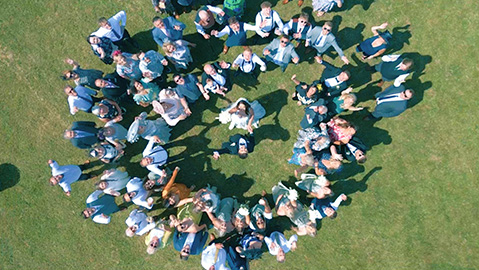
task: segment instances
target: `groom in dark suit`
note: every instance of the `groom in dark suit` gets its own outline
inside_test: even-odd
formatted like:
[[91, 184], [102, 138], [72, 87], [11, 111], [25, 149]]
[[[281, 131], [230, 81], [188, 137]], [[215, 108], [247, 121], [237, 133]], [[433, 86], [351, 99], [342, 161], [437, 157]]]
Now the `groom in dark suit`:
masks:
[[73, 122], [72, 128], [65, 130], [64, 134], [64, 138], [70, 140], [73, 146], [81, 149], [85, 149], [90, 148], [95, 144], [99, 142], [98, 134], [99, 128], [96, 128], [94, 122], [84, 121]]
[[404, 85], [400, 85], [398, 88], [393, 85], [383, 91], [376, 94], [376, 108], [369, 116], [365, 117], [365, 120], [378, 120], [383, 117], [394, 117], [399, 115], [407, 109], [407, 101], [413, 97], [414, 93], [412, 89], [406, 89]]
[[129, 81], [121, 77], [115, 72], [108, 74], [103, 78], [95, 80], [95, 86], [100, 87], [104, 97], [108, 99], [112, 100], [120, 104], [123, 103], [128, 102], [132, 103], [133, 101], [132, 97], [128, 95], [127, 91], [129, 87]]
[[218, 160], [221, 154], [228, 154], [237, 155], [244, 160], [248, 155], [250, 153], [254, 151], [255, 143], [254, 134], [250, 133], [249, 135], [244, 135], [237, 134], [230, 137], [228, 142], [222, 143], [222, 148], [214, 151], [213, 154], [213, 159]]
[[348, 81], [351, 76], [348, 70], [344, 71], [321, 59], [321, 63], [325, 68], [320, 79], [312, 83], [320, 86], [321, 84], [322, 90], [319, 95], [324, 98], [340, 96], [342, 92], [348, 88]]

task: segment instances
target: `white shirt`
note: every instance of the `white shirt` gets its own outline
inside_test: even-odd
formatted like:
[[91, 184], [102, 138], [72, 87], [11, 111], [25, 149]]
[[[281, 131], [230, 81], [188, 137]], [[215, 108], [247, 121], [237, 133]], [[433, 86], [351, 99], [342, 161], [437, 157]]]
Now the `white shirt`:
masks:
[[[111, 217], [107, 216], [106, 218], [105, 216], [100, 214], [93, 217], [92, 220], [93, 222], [101, 224], [109, 224], [110, 220], [111, 222]], [[97, 200], [102, 193], [102, 191], [101, 190], [97, 190], [95, 191], [89, 195], [86, 201], [87, 204]], [[101, 206], [95, 206], [91, 208], [93, 208], [96, 210], [90, 215], [93, 215], [101, 209]]]
[[135, 204], [143, 207], [150, 210], [153, 206], [154, 205], [149, 206], [147, 201], [148, 197], [148, 191], [144, 189], [141, 178], [135, 177], [130, 180], [126, 186], [127, 191], [128, 193], [132, 192], [136, 192], [136, 195], [132, 199], [131, 201]]
[[153, 162], [149, 165], [146, 166], [147, 169], [152, 172], [160, 176], [164, 175], [163, 174], [161, 167], [163, 165], [166, 163], [168, 156], [167, 152], [163, 147], [159, 146], [153, 147], [155, 143], [154, 139], [150, 139], [148, 143], [143, 152], [143, 158], [148, 157], [153, 158]]
[[154, 228], [156, 224], [154, 222], [150, 223], [147, 220], [147, 215], [144, 213], [138, 211], [138, 209], [134, 209], [129, 215], [125, 222], [129, 228], [130, 227], [135, 225], [138, 226], [138, 227], [135, 233], [136, 235], [140, 236], [148, 232]]
[[82, 172], [79, 166], [75, 165], [71, 165], [59, 166], [59, 164], [55, 161], [52, 162], [54, 163], [50, 164], [49, 164], [52, 170], [52, 176], [64, 175], [58, 184], [64, 191], [64, 192], [68, 192], [72, 190], [70, 185], [75, 182], [79, 179], [82, 173]]
[[165, 233], [164, 230], [162, 230], [158, 228], [153, 228], [150, 232], [148, 236], [151, 240], [153, 237], [157, 237], [161, 243], [162, 237], [163, 237]]
[[224, 86], [226, 82], [226, 79], [221, 75], [217, 73], [213, 75], [210, 75], [213, 80], [219, 84], [219, 85]]
[[[218, 250], [218, 254], [215, 244], [211, 244], [203, 250], [202, 254], [201, 263], [204, 269], [208, 270], [213, 264], [215, 268], [215, 270], [228, 270], [231, 268], [229, 268], [225, 265], [226, 259], [226, 251], [223, 249]], [[215, 259], [216, 256], [216, 261]]]
[[[268, 248], [269, 252], [273, 255], [277, 255], [279, 251], [280, 248], [286, 253], [290, 251], [293, 242], [297, 242], [298, 238], [296, 234], [290, 237], [289, 241], [286, 238], [282, 233], [275, 231], [268, 237], [265, 237], [264, 240]], [[274, 247], [272, 247], [272, 243], [276, 243]]]
[[248, 62], [244, 59], [243, 54], [238, 55], [236, 59], [234, 60], [233, 64], [239, 66], [240, 70], [244, 72], [244, 73], [248, 73], [254, 70], [256, 64], [258, 64], [263, 68], [261, 69], [266, 68], [266, 64], [262, 61], [260, 57], [253, 53], [251, 58], [249, 62]]
[[277, 52], [274, 57], [273, 59], [280, 62], [283, 62], [283, 58], [285, 49], [287, 47], [284, 47], [280, 45], [279, 44]]
[[[123, 32], [124, 28], [126, 25], [126, 19], [127, 19], [125, 11], [121, 11], [116, 14], [107, 20], [111, 26], [111, 29], [107, 29], [103, 27], [101, 27], [96, 31], [91, 34], [94, 35], [98, 37], [105, 37], [109, 38], [112, 42], [120, 41], [123, 37]], [[117, 35], [114, 34], [116, 33]]]
[[[258, 29], [255, 31], [260, 35], [272, 31], [275, 26], [278, 26], [279, 30], [282, 31], [284, 26], [282, 21], [279, 15], [276, 11], [272, 10], [271, 9], [271, 13], [267, 16], [265, 16], [260, 10], [257, 14], [255, 20], [255, 25]], [[260, 26], [262, 21], [266, 21], [266, 25], [262, 28], [260, 28]]]
[[[405, 80], [407, 76], [409, 76], [410, 73], [409, 73], [398, 76], [395, 80], [394, 83], [395, 88], [396, 87], [399, 87]], [[397, 60], [400, 56], [401, 55], [385, 55], [381, 58], [383, 62], [392, 62]], [[400, 64], [399, 65], [395, 67], [398, 68], [399, 68]]]
[[[225, 35], [230, 35], [231, 31], [232, 31], [229, 26], [225, 26], [221, 31], [217, 33], [216, 37], [220, 38], [221, 37]], [[247, 23], [243, 23], [243, 30], [246, 31], [257, 31], [258, 28]]]
[[[213, 13], [217, 15], [223, 12], [224, 11], [220, 8], [209, 5], [206, 5], [207, 9]], [[201, 33], [199, 34], [204, 35], [205, 33], [204, 29], [200, 24], [195, 21], [194, 22], [198, 33]]]
[[325, 85], [328, 87], [334, 87], [340, 84], [341, 83], [343, 82], [339, 80], [339, 74], [338, 76], [330, 78], [325, 80]]
[[[390, 94], [392, 95], [383, 96], [385, 97], [377, 98], [376, 101], [377, 105], [378, 105], [385, 102], [401, 101], [405, 100], [400, 97], [400, 94]], [[380, 100], [381, 98], [385, 98], [387, 97], [391, 97], [389, 98]]]
[[91, 96], [96, 94], [97, 93], [93, 90], [82, 86], [77, 86], [76, 85], [75, 90], [77, 92], [77, 96], [68, 96], [67, 100], [69, 105], [71, 115], [75, 115], [74, 107], [78, 108], [78, 110], [87, 111], [92, 107], [93, 103], [92, 98]]
[[189, 245], [191, 249], [191, 247], [195, 239], [195, 235], [197, 234], [193, 233], [189, 233], [183, 245], [183, 248], [188, 245]]
[[[314, 45], [319, 47], [323, 47], [327, 37], [327, 35], [324, 35], [321, 33], [318, 38], [315, 42], [315, 44]], [[319, 40], [319, 45], [318, 43]]]
[[[284, 34], [288, 34], [290, 29], [293, 29], [293, 20], [291, 20], [286, 24], [285, 24], [283, 28], [283, 32]], [[301, 33], [303, 31], [304, 27], [308, 26], [308, 24], [305, 24], [303, 27], [298, 21], [298, 28], [296, 32], [295, 32], [291, 34], [297, 33]], [[312, 29], [312, 27], [309, 27], [308, 31], [306, 33], [306, 37], [309, 34]]]

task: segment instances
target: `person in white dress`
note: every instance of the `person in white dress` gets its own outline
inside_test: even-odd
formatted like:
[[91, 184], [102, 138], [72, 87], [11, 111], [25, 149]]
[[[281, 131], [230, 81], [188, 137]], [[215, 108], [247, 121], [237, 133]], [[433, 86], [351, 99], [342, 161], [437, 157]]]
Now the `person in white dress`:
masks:
[[225, 109], [223, 109], [218, 118], [222, 124], [230, 123], [229, 129], [238, 128], [244, 129], [251, 133], [253, 132], [253, 125], [256, 129], [259, 125], [259, 120], [265, 116], [266, 112], [263, 106], [256, 100], [251, 103], [245, 98], [240, 98], [234, 103]]

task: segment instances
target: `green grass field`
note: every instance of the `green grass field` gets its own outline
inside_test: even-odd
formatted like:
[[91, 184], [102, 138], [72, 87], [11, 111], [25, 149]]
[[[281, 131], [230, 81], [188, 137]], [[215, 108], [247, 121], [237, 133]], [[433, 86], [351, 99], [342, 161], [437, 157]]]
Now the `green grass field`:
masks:
[[[354, 61], [354, 48], [359, 41], [370, 36], [370, 27], [388, 21], [391, 29], [410, 27], [395, 32], [396, 40], [392, 47], [400, 53], [409, 53], [417, 63], [417, 71], [405, 83], [417, 92], [408, 110], [399, 117], [382, 120], [374, 124], [361, 121], [365, 111], [345, 116], [359, 126], [359, 135], [371, 148], [368, 161], [364, 167], [347, 164], [343, 173], [333, 178], [335, 193], [345, 192], [352, 199], [339, 209], [338, 219], [324, 221], [316, 238], [300, 237], [298, 251], [287, 255], [286, 263], [278, 264], [273, 256], [265, 254], [262, 259], [251, 263], [253, 269], [479, 269], [479, 197], [477, 177], [478, 144], [477, 139], [478, 118], [475, 91], [479, 71], [476, 62], [479, 58], [477, 26], [479, 22], [477, 1], [345, 0], [344, 10], [330, 13], [315, 21], [333, 20], [336, 24], [334, 31], [351, 62], [352, 81], [361, 106], [373, 107], [372, 95], [379, 90], [373, 83], [379, 79], [379, 74], [368, 75], [360, 61]], [[100, 16], [108, 17], [123, 9], [128, 15], [127, 29], [142, 45], [143, 50], [157, 49], [149, 34], [154, 13], [149, 0], [61, 1], [46, 0], [10, 1], [2, 0], [0, 14], [0, 218], [0, 269], [201, 269], [199, 255], [186, 262], [180, 261], [172, 246], [151, 256], [146, 254], [143, 238], [127, 238], [124, 234], [127, 211], [115, 214], [107, 227], [79, 217], [86, 198], [94, 189], [93, 180], [74, 184], [71, 198], [64, 196], [60, 188], [47, 185], [50, 174], [47, 159], [55, 159], [61, 164], [80, 164], [87, 158], [86, 152], [74, 148], [61, 134], [74, 121], [96, 119], [84, 112], [70, 117], [63, 89], [64, 83], [58, 77], [68, 67], [62, 60], [69, 56], [87, 67], [112, 72], [114, 67], [104, 65], [92, 53], [84, 38], [97, 28], [96, 21]], [[268, 112], [256, 134], [260, 144], [246, 161], [227, 155], [216, 162], [212, 160], [210, 150], [239, 130], [230, 131], [215, 119], [220, 109], [228, 105], [225, 100], [200, 101], [192, 107], [193, 116], [175, 127], [170, 155], [179, 155], [179, 159], [167, 167], [181, 166], [178, 181], [202, 187], [208, 183], [216, 185], [223, 196], [235, 195], [244, 200], [257, 199], [262, 189], [270, 190], [279, 180], [292, 181], [293, 166], [287, 164], [303, 111], [289, 98], [294, 86], [289, 79], [294, 73], [307, 82], [318, 79], [321, 73], [318, 65], [304, 61], [298, 66], [290, 65], [284, 74], [278, 69], [261, 75], [257, 89], [244, 89], [237, 86], [227, 95], [232, 101], [242, 96], [252, 100], [259, 99]], [[148, 173], [138, 165], [145, 141], [126, 147], [127, 156], [119, 162], [131, 175], [143, 177]], [[200, 43], [192, 52], [197, 63], [216, 60], [219, 53]], [[274, 0], [275, 8], [285, 21], [300, 11], [295, 1], [283, 6], [280, 1]], [[187, 25], [186, 40], [200, 41], [194, 32], [194, 12], [180, 17]], [[261, 1], [249, 0], [246, 17], [252, 21]], [[219, 54], [219, 59], [232, 61], [242, 48], [234, 48], [225, 56]], [[340, 58], [325, 56], [326, 60], [341, 66]], [[121, 124], [128, 125], [134, 116], [131, 111]], [[259, 55], [263, 46], [254, 46], [253, 51]], [[104, 168], [98, 165], [92, 171], [101, 172]], [[311, 6], [311, 1], [305, 1], [305, 7]]]

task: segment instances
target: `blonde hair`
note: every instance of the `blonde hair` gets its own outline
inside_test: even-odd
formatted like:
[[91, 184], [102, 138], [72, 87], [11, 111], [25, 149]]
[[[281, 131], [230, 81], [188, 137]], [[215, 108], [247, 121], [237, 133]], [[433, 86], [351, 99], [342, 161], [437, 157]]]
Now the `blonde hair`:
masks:
[[170, 42], [165, 42], [162, 47], [166, 55], [167, 54], [171, 54], [174, 50], [173, 51], [169, 51], [168, 48], [168, 46], [173, 46], [176, 51], [176, 45], [174, 43]]
[[[344, 101], [348, 99], [350, 99], [352, 100], [352, 104], [349, 106], [352, 106], [355, 102], [356, 104], [357, 99], [356, 95], [351, 93], [345, 93], [347, 94], [342, 94], [339, 98], [339, 100], [344, 100]], [[344, 102], [339, 106], [343, 109], [347, 109], [350, 107], [346, 108]]]

